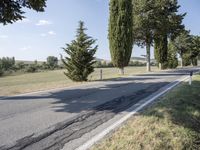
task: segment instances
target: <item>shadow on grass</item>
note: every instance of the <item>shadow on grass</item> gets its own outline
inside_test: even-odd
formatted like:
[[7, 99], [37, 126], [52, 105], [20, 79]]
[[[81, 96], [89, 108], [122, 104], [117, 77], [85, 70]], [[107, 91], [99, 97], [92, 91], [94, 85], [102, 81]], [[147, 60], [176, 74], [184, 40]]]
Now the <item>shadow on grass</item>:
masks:
[[178, 88], [169, 93], [165, 96], [158, 100], [163, 99], [156, 104], [152, 104], [147, 110], [148, 111], [141, 112], [141, 116], [155, 117], [159, 119], [167, 119], [174, 124], [185, 128], [185, 131], [191, 135], [187, 135], [185, 136], [191, 137], [192, 144], [190, 145], [185, 144], [185, 148], [200, 149], [200, 88], [196, 88], [200, 86], [200, 81], [195, 81], [194, 80], [192, 86], [188, 85], [188, 83], [185, 83]]

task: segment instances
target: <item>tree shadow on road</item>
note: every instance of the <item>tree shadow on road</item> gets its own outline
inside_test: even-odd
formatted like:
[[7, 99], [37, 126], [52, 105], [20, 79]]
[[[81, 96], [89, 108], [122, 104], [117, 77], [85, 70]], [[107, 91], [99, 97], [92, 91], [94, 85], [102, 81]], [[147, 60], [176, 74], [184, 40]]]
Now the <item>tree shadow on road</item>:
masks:
[[[153, 93], [165, 85], [166, 85], [170, 82], [157, 82], [156, 78], [154, 78], [155, 82], [153, 81], [149, 82], [150, 80], [154, 80], [150, 77], [143, 77], [141, 78], [137, 77], [135, 78], [124, 78], [112, 80], [105, 82], [100, 82], [96, 85], [87, 85], [80, 88], [74, 88], [63, 90], [52, 92], [37, 94], [27, 96], [5, 97], [0, 97], [0, 101], [18, 101], [26, 103], [26, 101], [33, 101], [33, 105], [35, 101], [49, 101], [52, 111], [59, 112], [79, 113], [79, 112], [98, 109], [96, 106], [106, 103], [110, 102], [108, 103], [113, 107], [105, 107], [105, 111], [111, 111], [115, 112], [115, 107], [118, 105], [122, 107], [122, 103], [127, 106], [120, 109], [126, 109], [131, 103], [131, 105], [135, 103]], [[148, 83], [145, 82], [148, 81]]]

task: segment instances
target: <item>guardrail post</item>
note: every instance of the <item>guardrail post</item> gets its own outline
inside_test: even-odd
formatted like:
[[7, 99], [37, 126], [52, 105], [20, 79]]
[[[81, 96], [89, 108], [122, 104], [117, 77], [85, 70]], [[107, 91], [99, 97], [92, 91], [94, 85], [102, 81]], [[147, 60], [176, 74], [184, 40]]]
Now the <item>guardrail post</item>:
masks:
[[189, 81], [189, 85], [192, 85], [192, 81], [193, 71], [190, 71], [190, 76]]
[[103, 72], [101, 68], [100, 71], [100, 80], [103, 80]]

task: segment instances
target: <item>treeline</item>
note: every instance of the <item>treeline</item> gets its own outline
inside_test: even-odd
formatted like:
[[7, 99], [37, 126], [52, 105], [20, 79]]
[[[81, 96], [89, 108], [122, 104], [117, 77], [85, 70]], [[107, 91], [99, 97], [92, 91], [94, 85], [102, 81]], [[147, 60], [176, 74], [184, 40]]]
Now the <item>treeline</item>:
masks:
[[154, 49], [154, 56], [156, 60], [157, 65], [160, 69], [175, 68], [178, 66], [178, 55], [181, 59], [181, 66], [190, 65], [197, 65], [197, 61], [200, 55], [200, 51], [199, 36], [191, 35], [189, 33], [185, 28], [183, 21], [187, 13], [179, 13], [180, 6], [177, 0], [120, 0], [122, 1], [114, 0], [110, 0], [110, 11], [108, 35], [110, 48], [111, 57], [113, 62], [114, 66], [120, 69], [122, 74], [124, 73], [124, 67], [128, 66], [129, 62], [132, 52], [133, 45], [137, 45], [141, 47], [145, 47], [146, 49], [147, 71], [151, 71], [151, 60], [150, 62], [151, 54], [151, 47], [155, 48]]
[[[107, 68], [114, 67], [114, 66], [112, 62], [100, 61], [96, 61], [93, 66], [95, 68]], [[138, 66], [136, 67], [146, 66], [146, 62], [136, 61], [131, 60], [128, 65], [129, 66]], [[156, 66], [156, 64], [152, 62], [151, 64], [152, 66]]]
[[31, 73], [47, 70], [51, 70], [64, 68], [63, 67], [63, 66], [58, 64], [58, 58], [53, 56], [48, 56], [46, 62], [38, 63], [38, 61], [36, 60], [32, 63], [27, 63], [20, 61], [22, 62], [16, 62], [14, 57], [11, 58], [7, 57], [0, 58], [0, 76], [11, 74], [16, 72]]

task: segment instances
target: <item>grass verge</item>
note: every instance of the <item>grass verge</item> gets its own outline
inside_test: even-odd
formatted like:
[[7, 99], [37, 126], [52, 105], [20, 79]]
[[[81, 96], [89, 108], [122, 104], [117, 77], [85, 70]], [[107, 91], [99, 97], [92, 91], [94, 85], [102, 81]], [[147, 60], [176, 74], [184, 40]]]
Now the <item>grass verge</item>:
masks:
[[126, 124], [121, 127], [107, 138], [102, 141], [98, 144], [93, 147], [92, 150], [162, 150], [200, 150], [200, 75], [197, 75], [194, 80], [192, 86], [189, 86], [188, 83], [184, 83], [171, 91], [167, 94], [159, 99], [159, 101], [153, 104], [143, 111], [136, 116], [132, 117]]
[[[69, 80], [63, 73], [66, 70], [58, 70], [54, 71], [50, 71], [35, 73], [22, 74], [20, 75], [7, 76], [0, 78], [0, 96], [8, 96], [25, 93], [37, 91], [42, 90], [47, 90], [56, 88], [60, 88], [72, 86], [82, 84], [86, 84], [85, 82], [83, 83], [76, 83]], [[103, 72], [103, 79], [108, 79], [120, 77], [118, 73], [118, 69], [114, 68], [102, 68]], [[125, 70], [126, 75], [130, 75], [139, 74], [146, 72], [146, 67], [126, 67]], [[94, 81], [99, 80], [100, 76], [100, 68], [98, 68], [88, 77], [89, 81]], [[152, 67], [153, 71], [157, 71], [158, 70], [156, 67]]]

